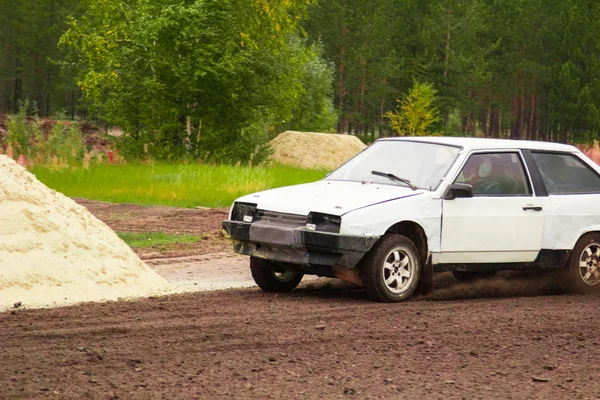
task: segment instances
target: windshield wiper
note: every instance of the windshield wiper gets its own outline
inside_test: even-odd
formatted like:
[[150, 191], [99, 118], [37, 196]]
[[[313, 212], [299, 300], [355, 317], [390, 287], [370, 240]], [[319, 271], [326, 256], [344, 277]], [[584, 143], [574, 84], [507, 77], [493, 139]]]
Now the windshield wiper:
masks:
[[371, 174], [384, 177], [394, 181], [399, 182], [405, 184], [411, 188], [413, 190], [417, 190], [417, 187], [411, 183], [408, 179], [397, 177], [396, 175], [379, 171], [373, 170]]

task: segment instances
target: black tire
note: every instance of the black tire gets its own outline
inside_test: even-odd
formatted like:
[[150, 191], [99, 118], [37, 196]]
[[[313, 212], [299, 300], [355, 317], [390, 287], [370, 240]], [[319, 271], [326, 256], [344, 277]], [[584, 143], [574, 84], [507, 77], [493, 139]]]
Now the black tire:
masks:
[[577, 243], [571, 255], [566, 273], [566, 280], [570, 290], [576, 293], [584, 294], [596, 292], [600, 292], [600, 233], [590, 233], [581, 237]]
[[[380, 239], [361, 261], [361, 272], [364, 288], [368, 298], [380, 302], [399, 302], [408, 299], [415, 291], [419, 282], [421, 267], [421, 261], [418, 249], [410, 239], [402, 235], [394, 234], [389, 234]], [[402, 265], [405, 259], [407, 259], [406, 265]]]
[[303, 278], [303, 274], [295, 271], [287, 270], [284, 272], [276, 272], [277, 264], [269, 260], [252, 257], [250, 257], [250, 268], [252, 276], [256, 284], [265, 292], [289, 292], [296, 288]]
[[470, 282], [474, 281], [478, 279], [491, 278], [496, 275], [497, 271], [492, 270], [490, 271], [452, 271], [453, 276], [458, 280], [462, 282]]

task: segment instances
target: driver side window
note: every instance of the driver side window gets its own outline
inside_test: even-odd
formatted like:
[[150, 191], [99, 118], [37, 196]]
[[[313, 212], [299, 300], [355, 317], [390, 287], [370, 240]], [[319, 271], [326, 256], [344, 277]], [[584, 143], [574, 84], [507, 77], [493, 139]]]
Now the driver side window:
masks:
[[462, 183], [471, 185], [473, 188], [473, 196], [526, 196], [531, 195], [531, 190], [520, 158], [517, 152], [512, 153], [484, 153], [471, 155], [454, 183]]

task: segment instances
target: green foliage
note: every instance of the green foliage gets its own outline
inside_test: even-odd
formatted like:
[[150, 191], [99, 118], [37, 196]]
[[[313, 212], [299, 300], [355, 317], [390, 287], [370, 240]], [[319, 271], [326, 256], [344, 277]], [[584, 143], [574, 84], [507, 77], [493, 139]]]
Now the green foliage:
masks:
[[[311, 131], [318, 132], [333, 132], [338, 116], [333, 106], [333, 88], [331, 84], [334, 74], [333, 63], [328, 62], [323, 59], [323, 45], [319, 41], [307, 47], [305, 52], [297, 51], [304, 59], [299, 63], [302, 65], [301, 76], [302, 89], [297, 107], [293, 111], [293, 116], [289, 122], [284, 122], [279, 130]], [[296, 39], [293, 45], [301, 48], [305, 46], [305, 40]]]
[[80, 197], [118, 203], [130, 203], [146, 205], [165, 205], [183, 207], [205, 206], [210, 207], [229, 207], [236, 198], [249, 193], [284, 186], [315, 181], [323, 178], [327, 171], [309, 170], [279, 166], [270, 168], [256, 167], [252, 168], [226, 165], [211, 166], [198, 164], [180, 165], [156, 164], [139, 164], [116, 165], [98, 164], [87, 168], [57, 168], [41, 165], [36, 166], [31, 170], [39, 180], [51, 188], [73, 197]]
[[248, 162], [263, 145], [286, 124], [307, 125], [307, 121], [314, 120], [319, 127], [332, 124], [331, 87], [331, 66], [322, 61], [317, 47], [307, 45], [299, 36], [298, 23], [311, 1], [196, 0], [184, 2], [177, 0], [114, 0], [103, 2], [86, 0], [86, 14], [71, 21], [70, 28], [61, 39], [61, 45], [70, 50], [72, 59], [80, 65], [79, 85], [91, 105], [92, 111], [101, 118], [123, 127], [128, 136], [122, 140], [123, 152], [132, 156], [140, 156], [145, 144], [149, 156], [158, 160], [170, 160], [183, 157], [206, 158], [222, 162]]
[[398, 107], [396, 112], [389, 112], [385, 115], [390, 119], [390, 126], [394, 132], [400, 136], [425, 136], [435, 134], [440, 119], [440, 114], [436, 104], [436, 91], [431, 84], [415, 82], [413, 87], [403, 99], [398, 101]]
[[587, 0], [494, 1], [490, 0], [329, 0], [325, 1], [301, 0], [0, 0], [0, 113], [17, 113], [19, 101], [31, 100], [42, 117], [65, 111], [72, 119], [78, 114], [123, 127], [128, 135], [116, 144], [129, 157], [163, 160], [194, 159], [247, 163], [265, 156], [267, 140], [283, 130], [331, 131], [337, 123], [337, 132], [390, 134], [385, 114], [397, 108], [396, 100], [409, 91], [414, 81], [429, 82], [436, 88], [442, 134], [452, 134], [588, 142], [600, 136], [600, 49], [597, 38], [600, 27], [600, 2]]
[[202, 240], [203, 236], [184, 234], [168, 234], [160, 232], [145, 232], [141, 233], [123, 232], [117, 232], [117, 235], [129, 246], [133, 248], [139, 248], [156, 247], [165, 248], [171, 246], [169, 245], [184, 243], [195, 243]]
[[86, 149], [80, 126], [77, 122], [65, 121], [57, 121], [51, 130], [46, 141], [43, 141], [40, 137], [38, 140], [38, 154], [44, 157], [46, 162], [55, 158], [70, 165], [78, 165], [83, 159]]
[[12, 115], [8, 117], [6, 145], [11, 146], [15, 159], [22, 155], [29, 159], [41, 164], [51, 162], [72, 165], [80, 164], [84, 156], [86, 149], [80, 126], [77, 122], [67, 121], [56, 121], [48, 134], [44, 133], [41, 120], [27, 117], [28, 102], [23, 102], [16, 115]]
[[552, 1], [430, 0], [382, 0], [375, 2], [355, 0], [327, 0], [308, 10], [312, 18], [304, 24], [310, 37], [323, 43], [325, 58], [335, 63], [335, 103], [340, 116], [338, 131], [361, 133], [374, 129], [385, 134], [385, 113], [396, 108], [396, 99], [409, 90], [414, 80], [430, 82], [436, 88], [441, 119], [440, 132], [451, 134], [571, 141], [588, 141], [600, 135], [600, 47], [595, 45], [600, 24], [600, 3], [587, 0]]
[[22, 155], [29, 156], [30, 143], [33, 137], [38, 138], [41, 136], [41, 128], [37, 122], [29, 123], [27, 120], [27, 110], [29, 106], [29, 102], [27, 101], [19, 105], [18, 113], [15, 115], [9, 116], [7, 126], [6, 144], [12, 147], [14, 157], [16, 158]]

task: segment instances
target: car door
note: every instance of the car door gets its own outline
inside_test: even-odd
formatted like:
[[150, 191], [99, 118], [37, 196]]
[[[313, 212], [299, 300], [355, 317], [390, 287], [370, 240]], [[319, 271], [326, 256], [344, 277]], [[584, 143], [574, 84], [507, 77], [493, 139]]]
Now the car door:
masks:
[[530, 180], [520, 151], [475, 152], [470, 154], [454, 182], [470, 185], [473, 189], [473, 197], [447, 199], [443, 199], [441, 246], [440, 263], [499, 263], [530, 262], [535, 260], [541, 248], [544, 220], [543, 209], [534, 196]]

